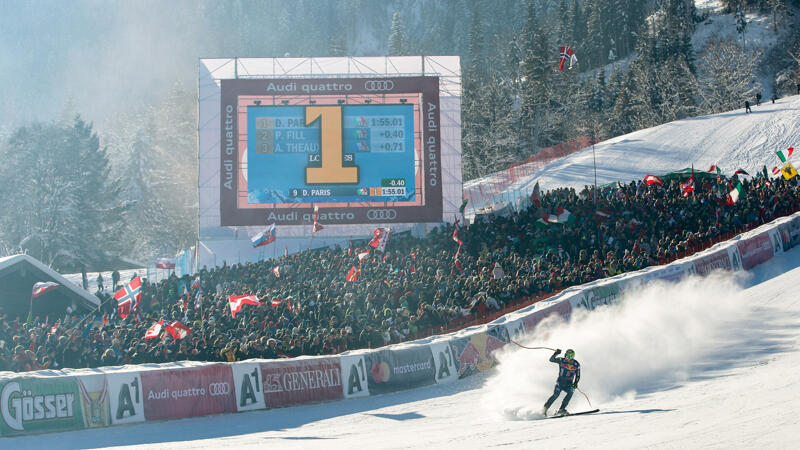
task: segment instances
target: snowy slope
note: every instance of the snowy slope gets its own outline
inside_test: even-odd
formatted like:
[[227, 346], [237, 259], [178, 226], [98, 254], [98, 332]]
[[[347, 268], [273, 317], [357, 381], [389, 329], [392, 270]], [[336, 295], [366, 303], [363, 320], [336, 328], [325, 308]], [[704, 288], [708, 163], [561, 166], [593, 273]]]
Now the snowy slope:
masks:
[[[661, 174], [693, 166], [695, 170], [704, 171], [716, 163], [728, 176], [741, 167], [753, 175], [766, 164], [768, 170], [780, 163], [775, 154], [776, 150], [800, 146], [800, 95], [778, 99], [774, 105], [768, 101], [752, 108], [752, 114], [744, 114], [744, 108], [723, 113], [681, 120], [638, 131], [601, 142], [594, 147], [598, 186], [617, 181], [627, 182], [642, 178], [647, 174]], [[515, 196], [528, 196], [537, 180], [544, 191], [564, 186], [579, 189], [594, 182], [593, 150], [589, 147], [566, 157], [554, 161], [517, 180], [502, 192], [485, 188], [486, 197], [471, 194], [468, 211], [500, 199], [514, 200]], [[465, 183], [465, 191], [472, 190], [475, 194], [477, 184], [489, 181], [490, 176]], [[503, 192], [517, 192], [511, 195], [503, 195]]]
[[[16, 448], [46, 448], [132, 446], [143, 448], [218, 448], [269, 447], [295, 449], [336, 448], [597, 448], [798, 448], [800, 444], [800, 405], [796, 387], [800, 381], [800, 300], [796, 293], [800, 272], [800, 249], [796, 248], [754, 269], [750, 274], [719, 274], [702, 280], [691, 279], [677, 285], [658, 285], [640, 292], [615, 307], [595, 311], [568, 324], [552, 323], [528, 342], [544, 345], [575, 348], [583, 369], [581, 387], [600, 410], [600, 414], [543, 421], [534, 411], [545, 401], [557, 373], [554, 365], [546, 361], [550, 352], [508, 348], [499, 367], [483, 375], [445, 385], [349, 401], [155, 423], [34, 436], [0, 439], [0, 445]], [[570, 408], [575, 412], [589, 406], [577, 391]]]

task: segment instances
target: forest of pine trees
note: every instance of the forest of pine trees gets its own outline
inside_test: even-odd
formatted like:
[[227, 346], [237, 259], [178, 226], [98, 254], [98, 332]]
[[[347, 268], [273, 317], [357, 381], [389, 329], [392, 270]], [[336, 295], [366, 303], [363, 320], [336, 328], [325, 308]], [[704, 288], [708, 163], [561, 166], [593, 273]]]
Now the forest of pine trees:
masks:
[[[693, 48], [692, 33], [707, 20], [708, 11], [697, 11], [693, 0], [416, 0], [377, 2], [366, 0], [230, 1], [202, 0], [195, 9], [180, 9], [184, 23], [193, 22], [207, 37], [195, 56], [219, 55], [273, 57], [294, 56], [461, 55], [463, 88], [462, 107], [463, 179], [468, 180], [504, 168], [549, 146], [582, 136], [604, 139], [682, 118], [740, 108], [743, 100], [757, 92], [788, 94], [800, 79], [800, 34], [797, 30], [799, 0], [721, 0], [726, 13], [737, 14], [737, 39], [711, 39], [704, 48]], [[26, 250], [57, 268], [97, 262], [105, 251], [145, 260], [170, 255], [196, 242], [197, 194], [196, 89], [177, 83], [159, 100], [115, 115], [99, 131], [81, 118], [49, 124], [33, 123], [0, 133], [0, 156], [8, 163], [2, 167], [4, 182], [26, 175], [25, 197], [3, 199], [5, 214], [0, 225], [0, 248], [5, 253]], [[770, 18], [778, 44], [767, 54], [746, 45], [747, 17], [755, 12]], [[559, 45], [572, 46], [579, 60], [576, 69], [557, 71]], [[775, 80], [762, 87], [757, 80]]]

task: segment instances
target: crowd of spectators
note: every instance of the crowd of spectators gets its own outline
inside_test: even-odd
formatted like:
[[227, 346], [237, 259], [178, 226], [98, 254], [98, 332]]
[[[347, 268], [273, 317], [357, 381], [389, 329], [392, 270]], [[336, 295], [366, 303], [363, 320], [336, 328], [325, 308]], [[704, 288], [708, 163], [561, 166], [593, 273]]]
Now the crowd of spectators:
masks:
[[[423, 237], [404, 235], [391, 237], [384, 253], [373, 250], [360, 262], [358, 254], [369, 248], [363, 240], [357, 246], [300, 252], [272, 260], [203, 269], [194, 276], [172, 277], [153, 284], [144, 279], [142, 300], [137, 313], [123, 320], [116, 315], [113, 293], [118, 286], [108, 285], [98, 293], [104, 309], [88, 316], [67, 316], [54, 320], [0, 318], [0, 371], [92, 367], [187, 360], [220, 361], [330, 354], [360, 348], [373, 348], [410, 339], [431, 327], [444, 324], [470, 313], [500, 310], [511, 301], [658, 264], [691, 251], [721, 233], [738, 232], [800, 209], [800, 189], [796, 180], [753, 178], [743, 181], [744, 194], [733, 206], [727, 203], [731, 179], [708, 177], [697, 180], [695, 192], [684, 198], [677, 178], [659, 186], [637, 182], [580, 190], [561, 188], [544, 193], [529, 207], [506, 216], [480, 216], [458, 231], [461, 247], [453, 238], [453, 224], [445, 224]], [[193, 331], [178, 341], [165, 332], [155, 339], [145, 339], [145, 330], [161, 319], [165, 325], [178, 320]], [[264, 305], [246, 305], [234, 319], [230, 313], [228, 296], [255, 293]], [[570, 224], [547, 224], [542, 215], [560, 208], [568, 210], [576, 219]], [[345, 276], [352, 267], [361, 267], [357, 281], [346, 281]], [[191, 289], [195, 277], [199, 277], [200, 287]]]

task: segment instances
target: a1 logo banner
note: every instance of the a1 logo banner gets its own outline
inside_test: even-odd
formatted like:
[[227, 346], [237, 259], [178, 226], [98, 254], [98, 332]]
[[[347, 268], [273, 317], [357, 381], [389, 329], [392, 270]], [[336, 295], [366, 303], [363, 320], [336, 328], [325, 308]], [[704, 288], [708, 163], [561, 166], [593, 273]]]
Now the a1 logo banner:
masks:
[[434, 358], [435, 368], [435, 379], [437, 383], [447, 383], [458, 379], [458, 370], [452, 348], [450, 344], [450, 340], [444, 340], [431, 343], [430, 348]]
[[366, 365], [363, 354], [356, 354], [354, 355], [344, 355], [340, 356], [340, 363], [343, 377], [342, 382], [343, 394], [345, 398], [365, 397], [370, 395], [369, 391]]
[[773, 254], [777, 255], [784, 252], [784, 242], [781, 229], [780, 227], [775, 227], [768, 231], [772, 244], [773, 250]]
[[245, 411], [262, 409], [266, 409], [264, 397], [264, 386], [259, 363], [235, 363], [231, 364], [233, 375], [235, 388], [236, 406], [238, 411]]
[[742, 268], [742, 261], [741, 254], [737, 245], [731, 245], [727, 248], [727, 252], [729, 259], [729, 270], [734, 271], [740, 271]]
[[117, 372], [105, 374], [108, 381], [110, 411], [111, 421], [114, 425], [141, 422], [145, 422], [144, 409], [144, 393], [142, 387], [142, 381], [139, 372]]

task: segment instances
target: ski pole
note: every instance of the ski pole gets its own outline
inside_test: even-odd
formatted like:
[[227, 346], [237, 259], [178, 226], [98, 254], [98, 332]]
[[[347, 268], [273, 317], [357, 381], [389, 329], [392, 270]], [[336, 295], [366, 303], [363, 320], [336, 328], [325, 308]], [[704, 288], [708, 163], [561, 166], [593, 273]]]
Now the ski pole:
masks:
[[590, 408], [594, 408], [593, 407], [588, 397], [583, 391], [576, 387], [576, 391], [577, 390], [582, 394], [583, 394], [589, 404]]
[[524, 346], [509, 338], [510, 341], [518, 346], [522, 348], [529, 349], [545, 349], [553, 351], [555, 351], [555, 349], [547, 347], [530, 347]]

